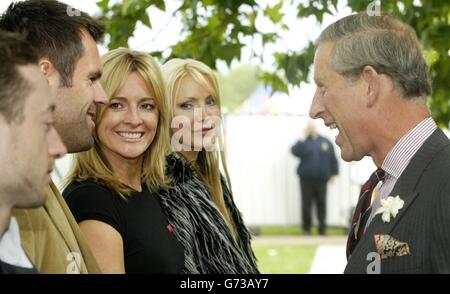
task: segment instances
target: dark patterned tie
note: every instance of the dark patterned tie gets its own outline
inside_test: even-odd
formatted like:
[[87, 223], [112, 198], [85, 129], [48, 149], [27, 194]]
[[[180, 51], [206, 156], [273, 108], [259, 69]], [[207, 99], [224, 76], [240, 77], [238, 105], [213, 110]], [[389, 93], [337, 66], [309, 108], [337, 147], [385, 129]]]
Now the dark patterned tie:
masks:
[[370, 216], [371, 212], [371, 203], [372, 193], [374, 189], [380, 180], [382, 181], [384, 180], [385, 172], [379, 167], [370, 177], [368, 181], [362, 186], [360, 194], [353, 218], [352, 219], [352, 223], [347, 242], [346, 254], [348, 259], [352, 253], [356, 245], [364, 233], [365, 228], [367, 221]]

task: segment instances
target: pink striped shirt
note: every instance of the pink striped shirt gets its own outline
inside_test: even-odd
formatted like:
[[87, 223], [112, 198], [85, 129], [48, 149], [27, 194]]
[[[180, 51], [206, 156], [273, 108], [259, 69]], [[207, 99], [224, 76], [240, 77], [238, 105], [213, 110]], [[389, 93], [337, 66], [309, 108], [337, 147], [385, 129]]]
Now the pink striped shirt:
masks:
[[371, 215], [367, 223], [366, 228], [372, 220], [377, 209], [381, 206], [380, 201], [382, 199], [386, 199], [392, 191], [397, 181], [404, 171], [412, 158], [433, 132], [437, 129], [437, 125], [430, 116], [422, 121], [399, 140], [389, 152], [383, 162], [381, 167], [385, 172], [385, 178], [379, 187], [379, 196], [373, 201]]

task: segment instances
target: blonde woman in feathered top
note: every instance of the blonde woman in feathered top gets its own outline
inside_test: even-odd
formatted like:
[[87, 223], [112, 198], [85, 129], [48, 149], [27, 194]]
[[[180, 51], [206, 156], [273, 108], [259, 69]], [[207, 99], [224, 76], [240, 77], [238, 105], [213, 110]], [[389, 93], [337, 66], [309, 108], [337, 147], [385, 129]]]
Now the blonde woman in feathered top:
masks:
[[159, 194], [168, 214], [169, 221], [174, 228], [174, 233], [184, 247], [185, 253], [184, 273], [202, 273], [206, 274], [235, 273], [239, 274], [258, 273], [256, 261], [250, 242], [251, 236], [243, 221], [241, 214], [233, 201], [223, 148], [223, 142], [221, 132], [221, 113], [219, 89], [216, 78], [212, 70], [202, 62], [190, 59], [172, 59], [161, 67], [168, 100], [168, 107], [172, 118], [170, 131], [172, 152], [167, 159], [167, 175], [173, 182], [173, 188], [166, 189], [164, 193]]

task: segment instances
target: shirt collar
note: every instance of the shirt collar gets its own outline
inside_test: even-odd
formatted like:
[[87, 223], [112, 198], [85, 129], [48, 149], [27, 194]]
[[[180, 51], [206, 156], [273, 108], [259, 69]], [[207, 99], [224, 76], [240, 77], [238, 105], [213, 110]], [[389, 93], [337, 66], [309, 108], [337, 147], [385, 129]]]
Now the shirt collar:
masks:
[[33, 266], [28, 258], [25, 253], [21, 246], [19, 226], [15, 218], [11, 217], [8, 228], [0, 239], [0, 260], [11, 265], [27, 268], [33, 268]]
[[389, 152], [382, 164], [382, 169], [390, 176], [392, 176], [398, 179], [406, 168], [411, 159], [414, 155], [433, 132], [437, 129], [437, 125], [431, 117], [429, 117], [423, 120], [399, 140]]

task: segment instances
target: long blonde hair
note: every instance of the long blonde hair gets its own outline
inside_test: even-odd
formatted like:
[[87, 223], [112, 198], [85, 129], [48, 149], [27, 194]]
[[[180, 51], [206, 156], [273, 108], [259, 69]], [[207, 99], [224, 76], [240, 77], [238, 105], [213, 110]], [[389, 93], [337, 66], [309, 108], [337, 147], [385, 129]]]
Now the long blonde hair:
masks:
[[[221, 102], [218, 84], [216, 77], [212, 70], [206, 65], [199, 61], [191, 59], [180, 59], [176, 58], [168, 61], [161, 68], [162, 73], [166, 87], [166, 91], [169, 102], [168, 104], [170, 111], [171, 118], [173, 118], [176, 101], [180, 87], [180, 82], [186, 75], [190, 77], [214, 96], [217, 105], [221, 110]], [[222, 215], [234, 236], [236, 236], [236, 229], [229, 210], [225, 204], [221, 180], [220, 163], [226, 179], [225, 183], [231, 191], [230, 181], [225, 158], [223, 134], [223, 129], [220, 128], [216, 141], [219, 145], [219, 152], [215, 151], [200, 151], [195, 164], [192, 165], [211, 195], [213, 201]]]
[[[168, 153], [169, 139], [167, 131], [169, 127], [169, 115], [160, 67], [148, 53], [135, 51], [125, 48], [119, 48], [109, 52], [102, 56], [103, 74], [100, 82], [105, 90], [109, 101], [122, 88], [129, 74], [133, 72], [139, 73], [148, 85], [153, 87], [155, 94], [154, 100], [159, 113], [159, 119], [156, 134], [149, 148], [145, 151], [142, 163], [142, 168], [141, 181], [146, 184], [150, 191], [155, 192], [162, 187], [166, 187], [168, 183], [165, 173], [165, 157]], [[102, 183], [123, 197], [129, 196], [132, 191], [132, 189], [118, 180], [106, 158], [101, 152], [99, 139], [97, 135], [97, 127], [102, 119], [105, 108], [104, 106], [97, 108], [96, 123], [96, 130], [94, 133], [94, 147], [87, 151], [75, 154], [74, 163], [66, 184], [72, 181], [81, 181], [89, 179], [93, 179]]]

